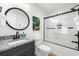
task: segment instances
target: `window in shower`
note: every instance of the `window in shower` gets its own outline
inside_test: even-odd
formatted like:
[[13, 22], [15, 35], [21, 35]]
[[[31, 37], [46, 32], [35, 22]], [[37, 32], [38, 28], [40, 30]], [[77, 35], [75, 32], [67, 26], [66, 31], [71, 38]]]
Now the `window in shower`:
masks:
[[77, 28], [78, 23], [76, 24], [75, 25], [75, 21], [78, 17], [78, 12], [73, 12], [71, 13], [67, 13], [69, 14], [60, 15], [55, 17], [47, 18], [49, 19], [44, 19], [44, 40], [50, 43], [58, 45], [72, 49], [73, 49], [77, 50], [78, 48], [78, 44], [72, 43], [72, 41], [78, 41], [78, 38], [74, 35], [77, 34], [78, 30], [77, 32], [78, 26]]

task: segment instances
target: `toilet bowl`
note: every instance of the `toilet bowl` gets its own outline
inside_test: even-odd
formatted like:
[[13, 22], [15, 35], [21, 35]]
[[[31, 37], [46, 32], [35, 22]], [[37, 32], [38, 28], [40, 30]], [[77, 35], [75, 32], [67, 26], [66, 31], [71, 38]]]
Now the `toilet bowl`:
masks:
[[43, 43], [45, 42], [41, 40], [36, 40], [35, 43], [36, 49], [35, 47], [36, 51], [35, 54], [38, 56], [48, 56], [49, 52], [51, 52], [51, 48], [47, 45]]
[[48, 55], [51, 50], [52, 49], [48, 46], [42, 43], [45, 42], [39, 37], [42, 35], [38, 34], [36, 34], [34, 35], [35, 43], [36, 48], [34, 49], [36, 49], [35, 54], [38, 56], [48, 56]]
[[49, 46], [42, 44], [38, 46], [37, 49], [37, 55], [40, 56], [48, 56], [48, 55], [51, 50], [51, 48]]

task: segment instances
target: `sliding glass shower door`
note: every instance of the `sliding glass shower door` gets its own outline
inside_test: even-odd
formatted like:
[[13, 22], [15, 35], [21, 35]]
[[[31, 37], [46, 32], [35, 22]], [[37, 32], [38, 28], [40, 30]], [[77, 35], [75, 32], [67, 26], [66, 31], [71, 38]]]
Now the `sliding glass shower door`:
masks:
[[74, 41], [78, 41], [77, 35], [76, 37], [75, 34], [77, 34], [79, 29], [77, 19], [79, 19], [78, 16], [78, 12], [73, 12], [71, 13], [70, 13], [58, 16], [46, 19], [44, 19], [44, 40], [50, 43], [58, 45], [72, 49], [73, 49], [77, 50], [78, 48], [78, 44], [71, 42]]

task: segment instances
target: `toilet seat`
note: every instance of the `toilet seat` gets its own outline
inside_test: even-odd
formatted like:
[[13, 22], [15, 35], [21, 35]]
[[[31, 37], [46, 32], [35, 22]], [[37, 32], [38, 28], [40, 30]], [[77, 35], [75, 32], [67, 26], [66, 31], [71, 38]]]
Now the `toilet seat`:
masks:
[[51, 48], [49, 46], [45, 45], [42, 45], [38, 46], [38, 48], [44, 51], [51, 51]]

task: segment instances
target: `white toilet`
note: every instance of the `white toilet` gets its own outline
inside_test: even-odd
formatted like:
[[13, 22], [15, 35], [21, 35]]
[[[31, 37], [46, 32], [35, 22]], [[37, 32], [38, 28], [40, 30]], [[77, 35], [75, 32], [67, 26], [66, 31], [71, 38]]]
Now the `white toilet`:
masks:
[[45, 44], [43, 43], [43, 39], [42, 41], [40, 36], [42, 35], [36, 34], [35, 34], [34, 38], [35, 40], [36, 52], [35, 52], [37, 56], [48, 56], [48, 55], [51, 50], [51, 48]]
[[48, 56], [48, 55], [51, 50], [51, 48], [49, 46], [42, 44], [38, 46], [37, 47], [37, 56]]

